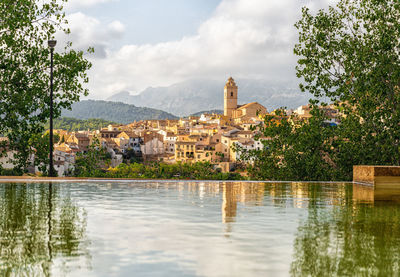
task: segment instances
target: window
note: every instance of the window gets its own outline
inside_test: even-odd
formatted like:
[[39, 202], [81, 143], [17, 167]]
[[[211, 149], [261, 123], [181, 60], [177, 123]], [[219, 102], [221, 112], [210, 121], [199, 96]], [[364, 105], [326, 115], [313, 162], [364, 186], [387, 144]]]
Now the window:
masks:
[[233, 92], [231, 92], [231, 97], [233, 97]]
[[219, 141], [219, 139], [216, 139], [217, 144]]

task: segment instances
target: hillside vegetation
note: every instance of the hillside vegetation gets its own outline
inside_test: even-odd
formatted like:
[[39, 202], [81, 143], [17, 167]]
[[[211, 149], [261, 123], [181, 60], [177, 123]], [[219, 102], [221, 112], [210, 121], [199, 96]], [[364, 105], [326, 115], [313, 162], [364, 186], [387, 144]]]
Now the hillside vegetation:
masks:
[[224, 114], [224, 111], [222, 110], [217, 109], [213, 109], [213, 110], [202, 111], [191, 114], [190, 116], [201, 116], [203, 114]]
[[[60, 118], [54, 119], [53, 125], [54, 129], [62, 129], [68, 131], [90, 130], [91, 131], [98, 130], [111, 124], [117, 124], [116, 122], [104, 120], [102, 119], [89, 119], [85, 120], [67, 117], [64, 117]], [[49, 123], [47, 123], [45, 127], [47, 130], [49, 127]]]
[[72, 110], [62, 110], [62, 117], [68, 117], [80, 119], [94, 119], [92, 118], [103, 119], [109, 121], [118, 122], [123, 124], [127, 124], [135, 121], [155, 119], [177, 119], [177, 117], [169, 113], [159, 110], [150, 108], [140, 107], [119, 102], [114, 102], [94, 100], [83, 100], [72, 105]]

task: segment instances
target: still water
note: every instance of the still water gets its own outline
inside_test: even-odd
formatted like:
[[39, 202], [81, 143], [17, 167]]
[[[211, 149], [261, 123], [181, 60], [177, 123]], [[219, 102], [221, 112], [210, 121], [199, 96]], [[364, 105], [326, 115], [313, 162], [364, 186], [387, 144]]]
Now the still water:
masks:
[[355, 187], [351, 184], [269, 183], [140, 182], [104, 183], [5, 183], [0, 185], [0, 276], [343, 276], [388, 276], [397, 275], [400, 270], [400, 206], [394, 202], [374, 202], [370, 195], [371, 191]]

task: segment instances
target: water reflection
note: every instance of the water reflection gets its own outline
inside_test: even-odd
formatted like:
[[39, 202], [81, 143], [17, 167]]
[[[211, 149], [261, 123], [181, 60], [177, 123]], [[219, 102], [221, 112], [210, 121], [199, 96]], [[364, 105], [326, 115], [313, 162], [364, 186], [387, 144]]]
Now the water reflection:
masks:
[[369, 185], [353, 184], [353, 198], [356, 202], [373, 203], [377, 201], [383, 201], [400, 202], [400, 187], [397, 183], [393, 183], [386, 179], [382, 179], [377, 178], [374, 185]]
[[322, 205], [318, 201], [326, 199], [326, 193], [317, 187], [309, 186], [311, 195], [307, 211], [309, 216], [299, 225], [294, 244], [294, 260], [291, 266], [291, 275], [296, 276], [391, 276], [398, 275], [400, 268], [400, 220], [400, 207], [394, 202], [374, 201], [374, 188], [355, 185], [345, 187], [344, 195], [338, 194], [344, 200], [341, 205]]
[[353, 184], [353, 201], [356, 203], [368, 203], [373, 204], [375, 199], [374, 194], [374, 188], [373, 186], [357, 184]]
[[[81, 243], [85, 235], [86, 219], [84, 212], [74, 205], [68, 192], [60, 190], [59, 185], [45, 184], [1, 184], [0, 190], [0, 276], [52, 276], [52, 265], [58, 258], [88, 256], [87, 247]], [[59, 269], [57, 275], [69, 270], [68, 263], [64, 263]]]
[[265, 186], [264, 184], [256, 183], [221, 183], [222, 189], [222, 222], [227, 223], [234, 222], [237, 214], [237, 208], [238, 202], [248, 206], [253, 206], [262, 205], [263, 200], [264, 196]]
[[396, 202], [377, 201], [373, 189], [349, 184], [264, 183], [150, 182], [119, 183], [88, 183], [51, 185], [45, 184], [0, 184], [0, 276], [131, 276], [135, 274], [141, 276], [321, 276], [396, 275], [400, 268], [400, 207]]

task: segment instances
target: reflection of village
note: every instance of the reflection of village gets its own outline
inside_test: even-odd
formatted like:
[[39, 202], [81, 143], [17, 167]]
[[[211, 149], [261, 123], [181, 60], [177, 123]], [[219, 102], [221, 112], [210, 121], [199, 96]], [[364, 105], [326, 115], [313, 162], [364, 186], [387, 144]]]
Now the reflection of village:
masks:
[[[260, 182], [178, 182], [167, 183], [151, 182], [147, 183], [148, 188], [165, 189], [170, 189], [177, 190], [183, 199], [185, 193], [196, 195], [201, 199], [207, 197], [221, 197], [221, 215], [222, 223], [229, 224], [235, 222], [241, 207], [253, 207], [271, 205], [277, 208], [291, 208], [308, 209], [310, 205], [325, 206], [340, 206], [342, 207], [350, 205], [356, 207], [358, 203], [365, 203], [370, 204], [380, 200], [400, 200], [400, 189], [397, 189], [395, 194], [392, 189], [388, 192], [387, 188], [381, 190], [371, 186], [348, 183], [316, 183], [294, 182], [287, 183], [283, 182], [270, 182], [266, 183]], [[393, 198], [393, 195], [398, 195], [398, 197]]]
[[280, 208], [296, 208], [307, 209], [312, 201], [318, 201], [319, 204], [324, 205], [344, 206], [349, 204], [353, 200], [351, 186], [346, 183], [328, 183], [324, 184], [316, 183], [306, 183], [298, 182], [286, 183], [240, 182], [178, 182], [167, 183], [151, 182], [147, 183], [147, 188], [160, 189], [170, 189], [177, 190], [183, 199], [185, 193], [196, 195], [201, 199], [207, 197], [222, 197], [221, 210], [222, 222], [228, 224], [236, 221], [240, 207], [253, 207], [271, 205]]
[[[321, 203], [332, 205], [346, 205], [349, 198], [349, 194], [348, 185], [343, 183], [328, 184], [320, 185], [322, 184], [300, 183], [262, 183], [240, 182], [230, 183], [221, 183], [218, 188], [222, 195], [222, 222], [227, 223], [234, 222], [238, 212], [238, 205], [249, 206], [253, 206], [272, 205], [278, 208], [286, 207], [303, 208], [307, 209], [316, 190], [319, 196], [318, 199]], [[267, 201], [270, 203], [265, 203]]]

